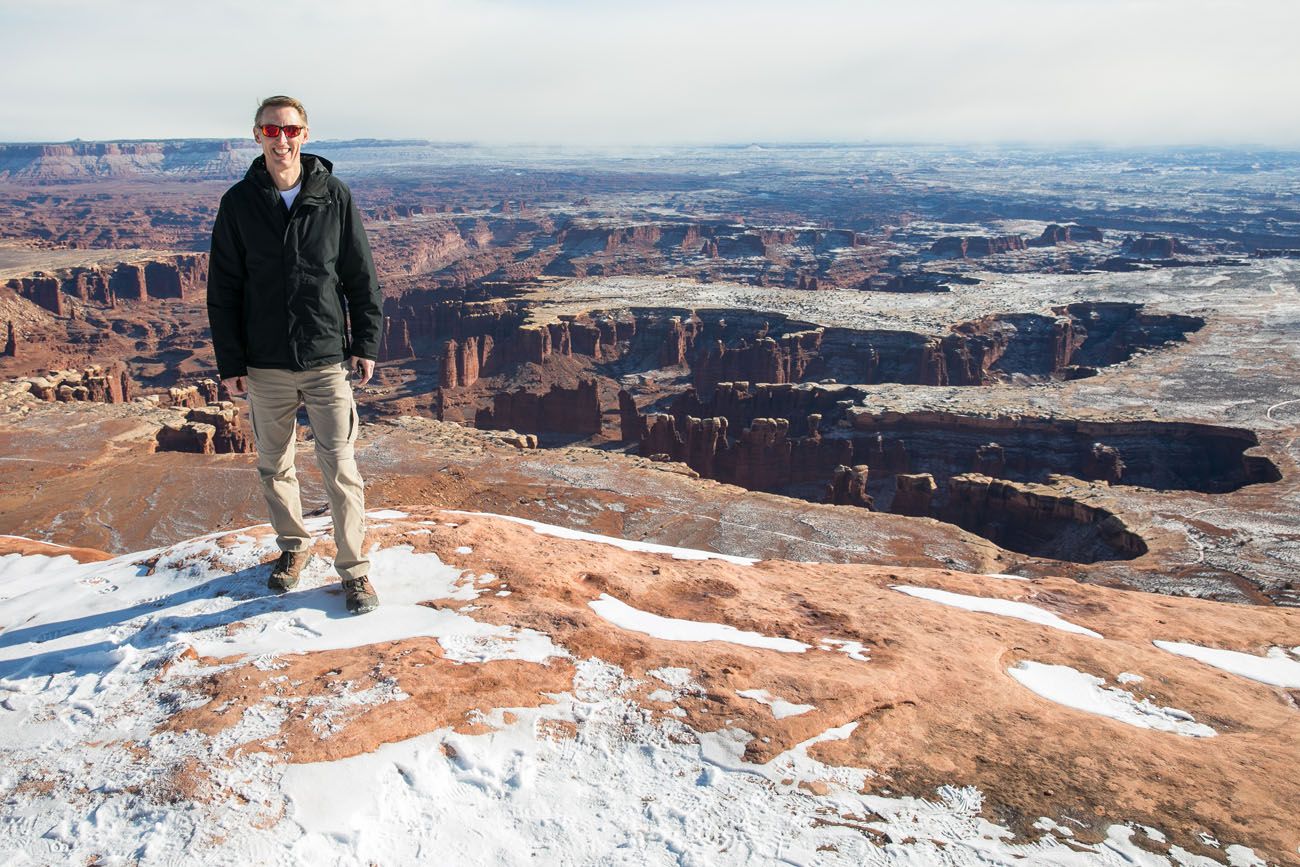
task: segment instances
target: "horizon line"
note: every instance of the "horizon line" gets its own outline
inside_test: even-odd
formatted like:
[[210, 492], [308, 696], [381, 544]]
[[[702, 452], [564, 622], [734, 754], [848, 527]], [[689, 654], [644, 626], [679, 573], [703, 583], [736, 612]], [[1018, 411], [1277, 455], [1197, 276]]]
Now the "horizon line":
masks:
[[[1289, 144], [1271, 144], [1262, 142], [1197, 140], [1155, 142], [1073, 139], [808, 139], [669, 140], [637, 143], [597, 142], [588, 143], [536, 140], [497, 141], [361, 136], [357, 137], [312, 139], [316, 143], [338, 145], [369, 143], [459, 148], [532, 148], [614, 150], [633, 150], [655, 148], [755, 148], [873, 147], [1012, 148], [1051, 150], [1075, 148], [1091, 150], [1134, 151], [1220, 149], [1235, 151], [1260, 150], [1283, 152], [1300, 152], [1300, 142]], [[136, 138], [0, 139], [0, 147], [11, 145], [24, 146], [89, 144], [237, 143], [241, 149], [258, 150], [259, 146], [250, 138], [209, 136], [195, 137], [155, 136]]]

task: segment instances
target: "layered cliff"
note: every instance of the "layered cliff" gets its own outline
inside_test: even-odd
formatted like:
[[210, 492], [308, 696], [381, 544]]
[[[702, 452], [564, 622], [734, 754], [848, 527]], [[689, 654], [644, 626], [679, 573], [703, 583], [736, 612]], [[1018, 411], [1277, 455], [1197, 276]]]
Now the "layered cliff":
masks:
[[465, 302], [450, 297], [426, 303], [398, 300], [388, 302], [381, 358], [432, 357], [443, 359], [442, 385], [461, 385], [511, 364], [543, 364], [551, 355], [583, 356], [594, 362], [646, 369], [686, 365], [697, 391], [705, 395], [719, 382], [785, 383], [822, 380], [866, 384], [897, 382], [930, 385], [984, 385], [1015, 375], [1042, 378], [1074, 378], [1129, 358], [1134, 352], [1178, 341], [1205, 324], [1195, 316], [1149, 313], [1141, 305], [1119, 302], [1080, 302], [1055, 309], [1052, 314], [998, 314], [955, 325], [946, 335], [897, 330], [831, 328], [753, 311], [644, 308], [560, 315], [550, 322], [531, 321], [527, 303], [505, 300]]
[[206, 285], [208, 254], [177, 254], [149, 259], [60, 269], [52, 273], [36, 272], [30, 275], [8, 279], [5, 286], [58, 316], [67, 315], [69, 298], [113, 306], [119, 301], [143, 301], [151, 299], [188, 299], [198, 297]]
[[554, 385], [541, 394], [522, 389], [493, 394], [490, 406], [477, 410], [474, 421], [474, 427], [501, 430], [512, 430], [531, 434], [553, 432], [588, 435], [601, 433], [602, 417], [596, 383], [590, 379], [578, 383], [575, 389]]
[[929, 252], [937, 256], [951, 258], [973, 258], [984, 257], [1009, 251], [1025, 249], [1027, 245], [1024, 237], [1018, 235], [1002, 236], [949, 236], [938, 239], [931, 245]]
[[192, 178], [231, 178], [240, 176], [257, 152], [255, 144], [246, 139], [230, 140], [212, 139], [206, 140], [131, 141], [79, 141], [59, 143], [0, 144], [0, 178], [13, 181], [34, 182], [126, 178], [164, 174]]

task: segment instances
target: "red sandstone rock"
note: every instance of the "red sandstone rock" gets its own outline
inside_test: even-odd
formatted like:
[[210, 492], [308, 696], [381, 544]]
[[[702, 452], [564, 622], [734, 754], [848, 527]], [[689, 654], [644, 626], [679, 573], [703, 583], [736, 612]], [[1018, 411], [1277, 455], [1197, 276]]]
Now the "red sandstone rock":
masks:
[[415, 353], [410, 342], [408, 322], [404, 319], [395, 320], [390, 316], [385, 316], [380, 349], [380, 361], [388, 361], [413, 357]]
[[603, 426], [596, 381], [583, 379], [572, 389], [553, 384], [547, 392], [538, 394], [523, 389], [495, 394], [492, 407], [478, 410], [475, 416], [475, 427], [502, 430], [513, 430], [529, 433], [553, 432], [558, 433], [598, 434]]
[[1006, 458], [1002, 446], [995, 442], [991, 442], [977, 448], [975, 458], [975, 472], [992, 477], [996, 477], [1003, 474], [1006, 464]]
[[156, 436], [158, 451], [172, 451], [203, 454], [215, 454], [214, 442], [216, 430], [212, 425], [187, 422], [167, 422], [159, 430]]
[[952, 236], [941, 238], [934, 242], [929, 251], [934, 255], [957, 258], [971, 258], [982, 257], [1008, 251], [1026, 249], [1026, 243], [1024, 237], [1018, 236], [966, 236], [968, 237]]
[[705, 355], [696, 358], [693, 373], [697, 391], [707, 391], [710, 383], [721, 381], [747, 381], [767, 383], [781, 383], [787, 381], [785, 372], [789, 364], [782, 354], [778, 342], [766, 336], [752, 343], [744, 342], [735, 347], [728, 347], [720, 340], [715, 340], [709, 347]]
[[131, 399], [131, 381], [125, 365], [118, 360], [108, 365], [92, 365], [80, 370], [68, 370], [50, 371], [45, 376], [31, 377], [24, 381], [30, 383], [29, 393], [42, 400], [66, 402], [75, 401], [90, 401], [108, 403], [124, 403]]
[[149, 296], [147, 286], [144, 266], [126, 262], [117, 265], [110, 274], [109, 281], [109, 287], [116, 297], [120, 298], [140, 301], [147, 300]]
[[546, 328], [549, 334], [551, 351], [560, 355], [569, 356], [573, 353], [571, 331], [567, 322], [562, 321], [547, 324]]
[[11, 279], [5, 283], [7, 287], [41, 307], [59, 316], [65, 315], [65, 307], [59, 281], [54, 277], [38, 272], [30, 276]]
[[932, 501], [938, 487], [932, 475], [927, 473], [917, 474], [903, 474], [895, 475], [895, 491], [890, 510], [895, 514], [917, 517], [929, 517], [932, 513]]
[[156, 434], [156, 450], [161, 451], [174, 451], [204, 454], [252, 453], [255, 449], [251, 432], [243, 425], [239, 410], [227, 402], [221, 404], [192, 408], [186, 414], [183, 420], [165, 423]]
[[443, 389], [456, 387], [458, 375], [458, 343], [454, 340], [448, 340], [445, 345], [439, 379], [439, 386]]
[[[1205, 324], [1197, 318], [1143, 314], [1137, 305], [1088, 302], [1055, 309], [1053, 314], [999, 314], [955, 325], [951, 334], [940, 336], [901, 331], [852, 331], [811, 327], [774, 336], [766, 319], [755, 316], [742, 324], [724, 319], [702, 320], [697, 316], [638, 311], [633, 318], [616, 319], [604, 314], [563, 314], [552, 323], [524, 323], [521, 309], [506, 302], [439, 303], [427, 308], [391, 304], [389, 333], [407, 326], [406, 341], [416, 356], [445, 354], [449, 338], [459, 346], [472, 336], [479, 339], [479, 377], [493, 375], [512, 364], [543, 363], [554, 354], [581, 356], [600, 363], [616, 360], [634, 350], [652, 352], [660, 365], [688, 364], [697, 391], [705, 395], [719, 381], [782, 383], [825, 377], [831, 369], [842, 382], [906, 382], [930, 385], [981, 385], [1015, 374], [1042, 377], [1067, 377], [1089, 365], [1109, 365], [1130, 356], [1134, 349], [1180, 339]], [[457, 376], [443, 383], [451, 388], [468, 357], [456, 362]]]
[[568, 335], [567, 340], [570, 354], [589, 356], [599, 362], [604, 356], [604, 347], [602, 343], [602, 331], [596, 323], [585, 318], [574, 314], [560, 314], [558, 317]]
[[[810, 432], [806, 437], [789, 437], [790, 423], [787, 419], [757, 418], [741, 431], [734, 442], [728, 439], [729, 423], [726, 417], [683, 417], [680, 422], [671, 415], [653, 412], [639, 421], [640, 445], [643, 456], [664, 455], [666, 459], [685, 463], [703, 477], [714, 478], [755, 490], [778, 490], [788, 485], [815, 482], [825, 484], [837, 466], [853, 461], [853, 443], [847, 439], [823, 440], [817, 428], [821, 416], [811, 414], [803, 423]], [[626, 433], [638, 432], [635, 410], [624, 404], [622, 414]]]
[[702, 419], [688, 418], [678, 459], [690, 466], [706, 478], [715, 478], [717, 471], [716, 462], [720, 454], [726, 456], [729, 449], [727, 438], [728, 422], [721, 418], [706, 418]]
[[1176, 238], [1165, 236], [1143, 235], [1138, 237], [1128, 239], [1123, 249], [1123, 255], [1131, 258], [1150, 259], [1170, 259], [1177, 255], [1195, 252]]
[[851, 505], [871, 509], [874, 503], [873, 498], [866, 493], [869, 469], [866, 465], [858, 465], [851, 467], [843, 465], [836, 467], [831, 482], [828, 486], [823, 502], [839, 505]]
[[942, 511], [944, 520], [978, 532], [998, 544], [1022, 550], [1033, 547], [1034, 539], [1049, 539], [1054, 536], [1053, 544], [1061, 547], [1061, 539], [1072, 527], [1085, 528], [1095, 526], [1097, 533], [1080, 539], [1071, 559], [1083, 562], [1139, 556], [1147, 552], [1146, 542], [1128, 528], [1120, 517], [1105, 509], [1084, 503], [1045, 486], [1006, 481], [972, 473], [955, 476], [949, 480], [948, 500]]
[[1094, 443], [1085, 462], [1082, 474], [1084, 478], [1106, 481], [1110, 483], [1118, 483], [1122, 479], [1125, 467], [1119, 451], [1113, 447], [1098, 443]]
[[625, 389], [620, 389], [618, 395], [621, 439], [623, 443], [639, 442], [647, 437], [646, 419], [640, 415], [633, 396]]
[[514, 346], [514, 360], [540, 363], [552, 352], [551, 339], [551, 330], [545, 327], [533, 324], [529, 324], [520, 327], [517, 332], [518, 341]]
[[222, 399], [220, 395], [221, 390], [219, 382], [206, 378], [199, 381], [195, 386], [206, 402], [205, 405], [209, 405], [218, 404]]
[[675, 316], [670, 318], [667, 338], [661, 347], [659, 355], [659, 363], [661, 367], [677, 366], [686, 363], [687, 355], [687, 331], [680, 317]]
[[236, 453], [253, 453], [255, 448], [251, 430], [244, 425], [239, 410], [231, 403], [222, 403], [191, 409], [186, 415], [187, 424], [202, 426], [211, 426], [214, 430], [212, 442], [215, 453], [219, 454]]
[[206, 397], [206, 388], [202, 390], [198, 385], [189, 385], [169, 388], [165, 395], [166, 405], [179, 408], [197, 408], [205, 406], [209, 403]]
[[478, 342], [477, 337], [467, 337], [460, 345], [456, 358], [457, 368], [456, 385], [463, 387], [469, 386], [476, 382], [479, 376], [479, 365]]
[[0, 354], [5, 357], [17, 357], [17, 341], [14, 326], [11, 319], [7, 324], [7, 338], [3, 350]]
[[666, 460], [672, 460], [673, 452], [680, 452], [683, 441], [676, 434], [674, 417], [664, 413], [650, 413], [644, 417], [644, 430], [641, 446], [641, 453], [648, 456], [663, 455]]
[[1028, 240], [1028, 246], [1035, 247], [1043, 247], [1077, 243], [1088, 241], [1103, 241], [1103, 234], [1100, 228], [1089, 226], [1048, 224], [1038, 238]]

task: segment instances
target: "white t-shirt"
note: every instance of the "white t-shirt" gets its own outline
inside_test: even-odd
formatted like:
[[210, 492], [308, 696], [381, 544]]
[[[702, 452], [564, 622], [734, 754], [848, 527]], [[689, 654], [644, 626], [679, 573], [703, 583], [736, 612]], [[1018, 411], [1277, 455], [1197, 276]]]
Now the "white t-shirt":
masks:
[[301, 188], [301, 180], [295, 185], [291, 189], [278, 191], [285, 203], [286, 208], [291, 209], [294, 201]]

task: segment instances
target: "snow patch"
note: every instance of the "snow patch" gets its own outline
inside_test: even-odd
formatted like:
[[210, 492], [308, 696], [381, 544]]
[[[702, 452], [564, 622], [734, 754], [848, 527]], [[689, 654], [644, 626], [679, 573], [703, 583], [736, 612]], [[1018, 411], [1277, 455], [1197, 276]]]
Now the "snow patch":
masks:
[[1191, 658], [1233, 674], [1275, 686], [1287, 688], [1300, 688], [1300, 662], [1289, 658], [1286, 651], [1279, 647], [1270, 648], [1265, 657], [1235, 651], [1213, 648], [1187, 643], [1155, 640], [1154, 645], [1171, 653]]
[[739, 630], [728, 625], [665, 617], [637, 609], [608, 594], [601, 594], [600, 598], [587, 603], [597, 614], [620, 628], [668, 640], [690, 642], [723, 641], [758, 648], [790, 653], [805, 652], [809, 645], [787, 638], [765, 636], [758, 633]]
[[556, 537], [611, 545], [626, 550], [669, 555], [677, 559], [697, 560], [718, 559], [738, 565], [753, 565], [757, 559], [664, 545], [655, 543], [635, 541], [587, 532], [513, 516], [453, 510], [445, 510], [450, 514], [495, 518], [529, 526], [537, 533]]
[[818, 648], [824, 651], [839, 651], [856, 660], [866, 662], [870, 662], [869, 652], [865, 645], [857, 641], [827, 637], [822, 639]]
[[368, 511], [366, 515], [368, 519], [377, 520], [396, 520], [408, 518], [409, 514], [405, 512], [387, 509]]
[[1105, 687], [1104, 679], [1061, 665], [1051, 665], [1025, 660], [1008, 669], [1008, 673], [1020, 683], [1043, 698], [1079, 710], [1111, 718], [1136, 727], [1153, 729], [1193, 737], [1213, 737], [1218, 733], [1208, 726], [1196, 723], [1190, 714], [1178, 709], [1157, 706], [1147, 699], [1138, 700], [1128, 691], [1115, 687]]
[[[236, 655], [251, 656], [339, 649], [420, 636], [435, 637], [449, 659], [461, 662], [482, 662], [495, 659], [519, 659], [537, 662], [568, 655], [543, 634], [532, 630], [482, 623], [461, 612], [418, 604], [437, 599], [473, 600], [481, 591], [461, 582], [462, 569], [445, 564], [432, 552], [416, 552], [409, 545], [399, 545], [373, 552], [369, 577], [381, 599], [380, 608], [360, 618], [347, 613], [342, 595], [331, 593], [333, 584], [245, 602], [246, 613], [235, 619], [226, 611], [215, 612], [209, 629], [196, 631], [192, 642], [199, 655], [221, 657]], [[231, 635], [223, 626], [237, 618], [243, 626]]]
[[1039, 624], [1067, 632], [1102, 638], [1099, 633], [1065, 620], [1053, 613], [1028, 603], [960, 594], [933, 588], [902, 585], [891, 585], [893, 589], [912, 596], [976, 612], [997, 614]]
[[748, 690], [738, 690], [737, 695], [754, 700], [771, 708], [772, 713], [775, 719], [782, 719], [803, 714], [816, 709], [814, 705], [806, 704], [795, 704], [773, 696], [767, 690], [759, 689], [752, 689]]

